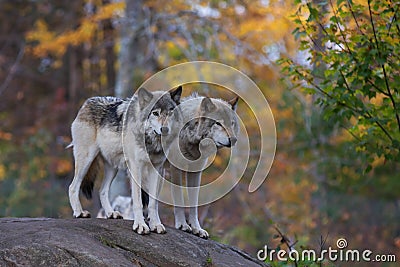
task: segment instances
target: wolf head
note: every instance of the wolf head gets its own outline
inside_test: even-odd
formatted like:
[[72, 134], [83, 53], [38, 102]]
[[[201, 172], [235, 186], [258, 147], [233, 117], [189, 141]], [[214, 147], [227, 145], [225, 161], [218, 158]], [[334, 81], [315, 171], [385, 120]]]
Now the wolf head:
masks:
[[218, 99], [211, 99], [205, 96], [200, 105], [199, 118], [197, 130], [197, 135], [203, 139], [206, 138], [213, 140], [217, 148], [234, 146], [237, 141], [237, 137], [239, 130], [239, 126], [236, 111], [238, 101], [238, 97], [228, 102]]
[[171, 131], [171, 122], [170, 117], [174, 116], [174, 110], [176, 106], [180, 104], [180, 100], [182, 91], [182, 87], [180, 85], [177, 89], [166, 92], [150, 92], [143, 88], [140, 88], [138, 92], [138, 97], [139, 105], [140, 109], [144, 111], [146, 123], [146, 133], [152, 133], [159, 136], [162, 135], [168, 135]]

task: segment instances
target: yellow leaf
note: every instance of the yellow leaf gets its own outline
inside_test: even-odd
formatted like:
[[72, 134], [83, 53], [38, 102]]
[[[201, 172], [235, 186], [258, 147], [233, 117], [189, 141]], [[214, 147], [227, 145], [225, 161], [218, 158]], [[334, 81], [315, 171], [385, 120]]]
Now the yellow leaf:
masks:
[[0, 164], [0, 181], [3, 181], [4, 180], [6, 175], [6, 171], [4, 165]]
[[99, 10], [92, 18], [93, 21], [98, 21], [112, 18], [116, 13], [121, 12], [124, 10], [125, 6], [125, 2], [118, 2], [114, 3], [110, 3], [103, 6], [99, 9]]

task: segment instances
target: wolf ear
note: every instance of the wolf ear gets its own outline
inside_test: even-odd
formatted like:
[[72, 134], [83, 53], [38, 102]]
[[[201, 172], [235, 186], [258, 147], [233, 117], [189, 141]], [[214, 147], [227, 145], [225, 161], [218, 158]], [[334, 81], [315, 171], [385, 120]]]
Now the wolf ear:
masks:
[[177, 89], [173, 90], [170, 91], [170, 95], [172, 100], [178, 105], [180, 104], [180, 100], [182, 92], [182, 86], [179, 86]]
[[216, 109], [216, 107], [212, 102], [210, 98], [206, 97], [202, 100], [200, 107], [200, 110], [202, 114], [212, 112]]
[[140, 107], [143, 108], [149, 104], [153, 97], [153, 94], [145, 89], [146, 88], [139, 88], [138, 91], [138, 98]]
[[227, 102], [231, 105], [233, 111], [236, 111], [238, 103], [239, 98], [238, 96], [233, 99]]

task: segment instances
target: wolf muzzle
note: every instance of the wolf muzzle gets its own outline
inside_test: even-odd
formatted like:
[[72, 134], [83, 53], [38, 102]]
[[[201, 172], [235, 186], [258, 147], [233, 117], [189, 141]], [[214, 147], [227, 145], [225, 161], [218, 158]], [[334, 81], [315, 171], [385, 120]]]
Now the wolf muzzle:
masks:
[[161, 134], [163, 135], [167, 135], [169, 132], [169, 127], [167, 127], [163, 126], [162, 128], [161, 126]]
[[235, 137], [229, 137], [229, 142], [228, 147], [231, 147], [235, 145], [237, 141], [237, 138]]

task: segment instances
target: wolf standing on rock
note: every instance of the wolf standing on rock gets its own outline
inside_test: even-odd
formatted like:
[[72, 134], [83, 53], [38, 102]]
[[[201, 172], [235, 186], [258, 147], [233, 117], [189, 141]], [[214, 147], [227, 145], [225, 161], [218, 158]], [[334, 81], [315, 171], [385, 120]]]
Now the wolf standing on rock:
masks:
[[[137, 94], [130, 99], [121, 99], [113, 97], [94, 97], [87, 100], [81, 108], [71, 127], [72, 137], [72, 144], [68, 147], [72, 147], [75, 161], [75, 173], [74, 178], [69, 188], [69, 197], [74, 217], [79, 218], [90, 218], [90, 213], [82, 209], [79, 199], [79, 193], [80, 187], [87, 197], [91, 197], [94, 184], [101, 163], [103, 163], [105, 176], [100, 188], [100, 200], [107, 218], [122, 218], [120, 213], [112, 209], [109, 199], [109, 189], [118, 169], [124, 169], [128, 167], [131, 172], [132, 193], [134, 220], [133, 230], [141, 234], [146, 234], [152, 231], [159, 233], [164, 233], [165, 229], [160, 220], [158, 213], [157, 196], [159, 188], [157, 171], [161, 170], [166, 158], [164, 149], [169, 149], [161, 144], [161, 136], [168, 141], [175, 138], [173, 123], [179, 121], [181, 117], [178, 107], [183, 87], [179, 87], [169, 92], [160, 91], [150, 92], [143, 88], [139, 89]], [[147, 188], [150, 196], [148, 208], [149, 226], [145, 223], [142, 210], [141, 187]]]
[[171, 145], [168, 155], [168, 159], [173, 161], [170, 163], [166, 162], [165, 167], [169, 169], [169, 173], [174, 184], [182, 186], [182, 179], [186, 178], [189, 206], [189, 216], [187, 222], [185, 216], [185, 206], [182, 189], [178, 187], [172, 188], [172, 195], [174, 202], [175, 227], [184, 231], [190, 232], [203, 238], [209, 238], [207, 231], [201, 228], [198, 218], [198, 201], [201, 178], [202, 171], [208, 160], [209, 154], [203, 152], [214, 148], [231, 147], [235, 145], [239, 131], [239, 124], [236, 110], [238, 101], [237, 97], [229, 102], [219, 99], [205, 97], [196, 94], [184, 99], [180, 105], [183, 116], [183, 123], [185, 124], [179, 133], [178, 144]]

